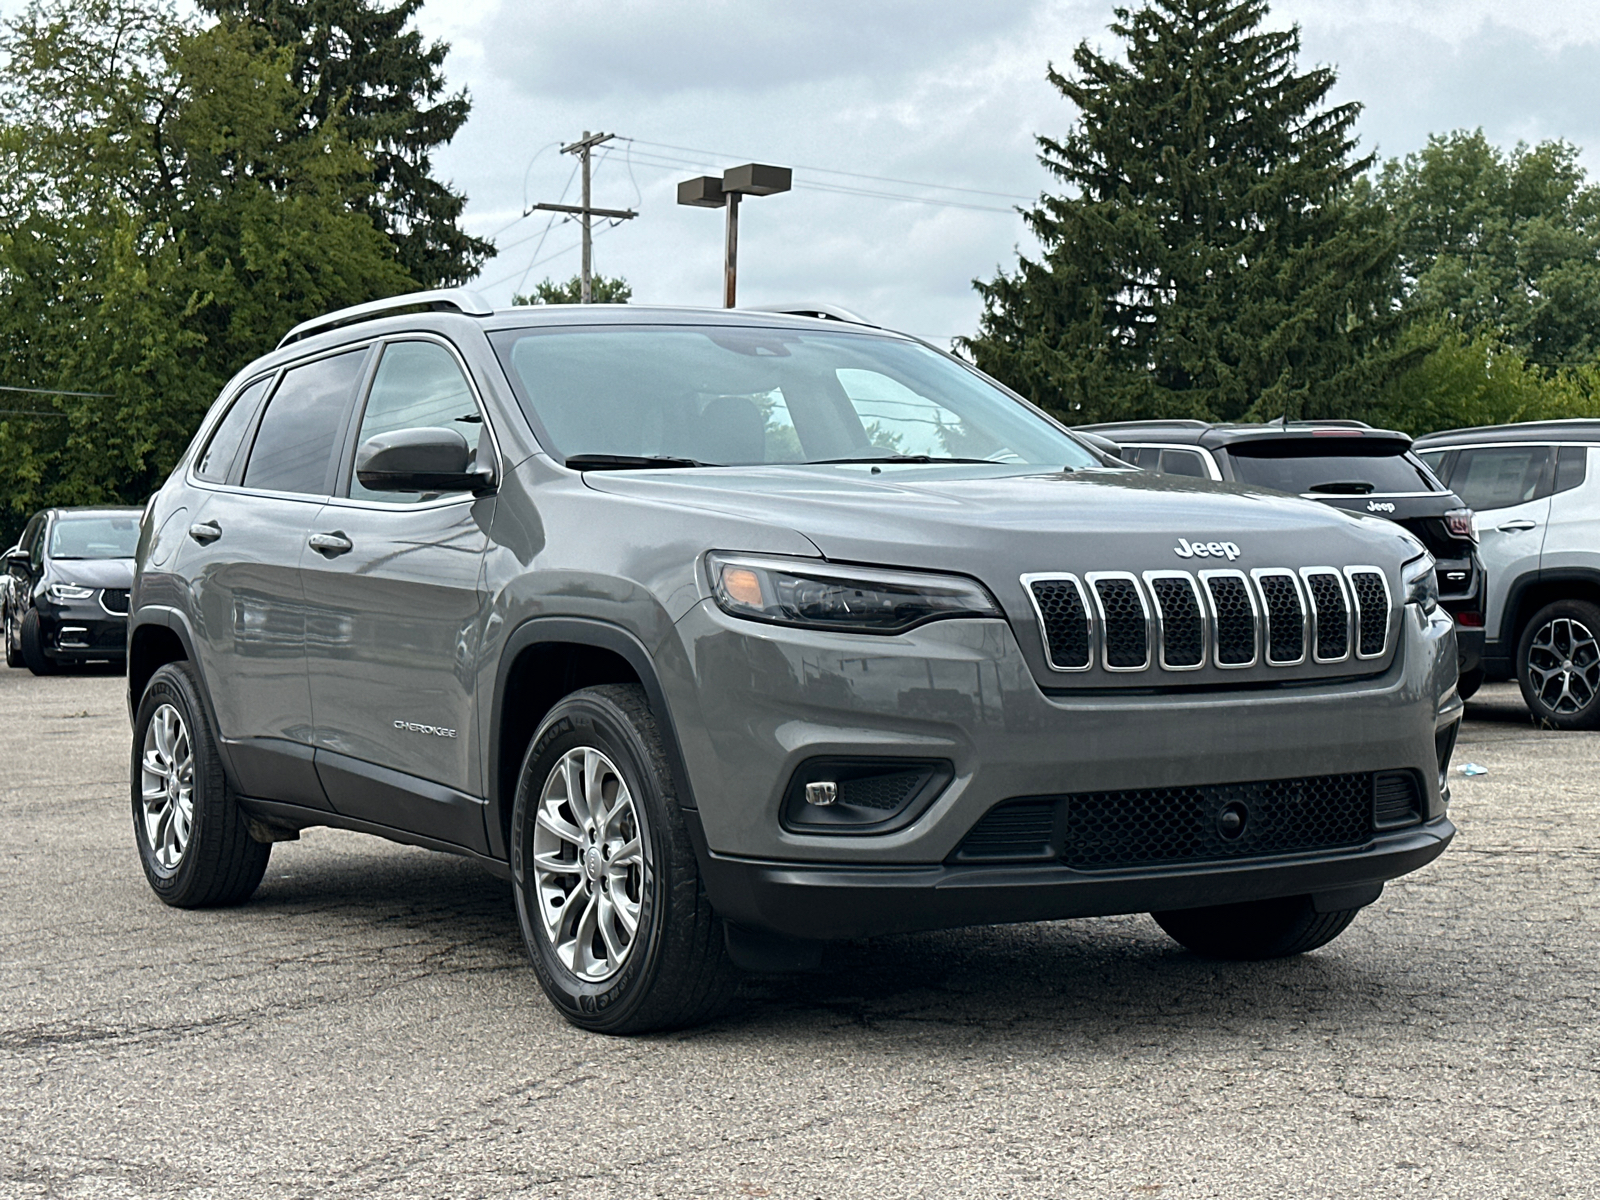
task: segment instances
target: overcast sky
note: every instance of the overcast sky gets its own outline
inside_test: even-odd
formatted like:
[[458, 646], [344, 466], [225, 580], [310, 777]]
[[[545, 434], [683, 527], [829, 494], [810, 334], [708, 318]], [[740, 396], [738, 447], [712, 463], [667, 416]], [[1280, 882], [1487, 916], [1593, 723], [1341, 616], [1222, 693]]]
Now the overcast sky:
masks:
[[[570, 278], [578, 269], [576, 225], [521, 215], [527, 203], [578, 199], [572, 160], [556, 150], [588, 129], [623, 135], [598, 163], [594, 203], [640, 211], [640, 217], [596, 237], [596, 270], [629, 279], [638, 302], [717, 305], [721, 298], [721, 212], [676, 206], [676, 181], [753, 160], [795, 167], [794, 192], [747, 201], [742, 211], [740, 300], [750, 304], [804, 299], [836, 303], [938, 342], [974, 330], [980, 306], [970, 281], [1014, 264], [1017, 247], [1031, 249], [1013, 205], [1031, 200], [1048, 182], [1035, 157], [1034, 133], [1063, 134], [1074, 111], [1043, 79], [1048, 62], [1069, 68], [1072, 51], [1084, 38], [1110, 51], [1111, 0], [428, 0], [421, 14], [425, 33], [452, 43], [447, 77], [472, 92], [473, 117], [435, 166], [469, 196], [466, 224], [501, 246], [477, 285], [498, 305], [545, 277]], [[1389, 158], [1418, 149], [1429, 133], [1480, 126], [1498, 143], [1561, 137], [1582, 146], [1591, 173], [1600, 167], [1600, 3], [1590, 0], [1284, 0], [1273, 7], [1271, 23], [1303, 27], [1302, 67], [1330, 63], [1340, 74], [1335, 101], [1360, 100], [1362, 148]], [[0, 0], [0, 11], [15, 12], [25, 0]]]

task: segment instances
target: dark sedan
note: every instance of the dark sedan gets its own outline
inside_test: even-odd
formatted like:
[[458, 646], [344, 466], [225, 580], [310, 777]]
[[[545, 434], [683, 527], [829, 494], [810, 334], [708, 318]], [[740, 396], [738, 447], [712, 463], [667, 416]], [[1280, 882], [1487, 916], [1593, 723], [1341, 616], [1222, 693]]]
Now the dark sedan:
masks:
[[54, 673], [64, 665], [94, 661], [125, 663], [127, 617], [141, 510], [132, 508], [59, 508], [40, 511], [29, 521], [19, 542], [5, 557], [4, 633], [8, 666], [27, 666], [36, 676]]

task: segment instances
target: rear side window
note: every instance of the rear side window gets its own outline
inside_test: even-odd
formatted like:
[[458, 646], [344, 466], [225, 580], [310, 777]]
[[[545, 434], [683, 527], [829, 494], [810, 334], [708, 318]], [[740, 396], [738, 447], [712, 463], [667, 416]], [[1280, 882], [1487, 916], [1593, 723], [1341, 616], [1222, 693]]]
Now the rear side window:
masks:
[[196, 465], [195, 472], [199, 479], [216, 483], [225, 482], [263, 394], [271, 380], [269, 376], [252, 384], [238, 395], [218, 425]]
[[1562, 446], [1558, 452], [1554, 491], [1558, 493], [1574, 489], [1582, 485], [1585, 481], [1588, 448], [1581, 446]]
[[255, 439], [243, 482], [247, 488], [318, 495], [327, 494], [339, 433], [350, 406], [367, 352], [363, 349], [326, 358], [288, 371], [270, 400]]
[[[455, 430], [464, 437], [475, 464], [483, 420], [470, 388], [453, 355], [441, 345], [428, 342], [398, 342], [385, 347], [362, 418], [357, 445], [374, 436], [414, 428], [442, 428]], [[425, 498], [424, 492], [371, 492], [352, 476], [349, 493], [354, 498], [413, 504]]]
[[1551, 456], [1550, 447], [1537, 445], [1468, 448], [1461, 451], [1451, 474], [1450, 486], [1466, 505], [1478, 511], [1487, 511], [1519, 504], [1536, 498]]

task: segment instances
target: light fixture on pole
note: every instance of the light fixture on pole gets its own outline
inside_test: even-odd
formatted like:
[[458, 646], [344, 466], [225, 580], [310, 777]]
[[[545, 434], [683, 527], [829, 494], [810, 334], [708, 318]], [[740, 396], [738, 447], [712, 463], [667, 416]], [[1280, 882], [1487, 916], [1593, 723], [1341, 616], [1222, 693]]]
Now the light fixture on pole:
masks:
[[733, 308], [736, 302], [738, 220], [739, 203], [742, 196], [763, 196], [789, 191], [793, 182], [791, 168], [752, 163], [726, 170], [722, 177], [704, 176], [682, 182], [678, 187], [678, 202], [684, 205], [712, 208], [726, 208], [724, 307]]

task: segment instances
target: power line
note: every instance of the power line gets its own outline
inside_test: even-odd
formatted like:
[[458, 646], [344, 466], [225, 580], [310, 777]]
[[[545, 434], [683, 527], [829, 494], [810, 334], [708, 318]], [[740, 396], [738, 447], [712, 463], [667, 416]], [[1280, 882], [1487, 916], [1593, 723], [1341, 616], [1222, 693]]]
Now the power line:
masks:
[[23, 387], [7, 386], [0, 385], [0, 392], [43, 395], [56, 395], [85, 398], [106, 398], [110, 394]]

